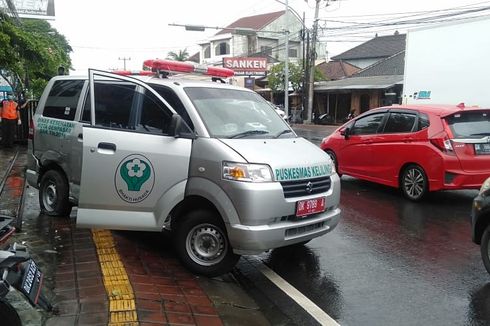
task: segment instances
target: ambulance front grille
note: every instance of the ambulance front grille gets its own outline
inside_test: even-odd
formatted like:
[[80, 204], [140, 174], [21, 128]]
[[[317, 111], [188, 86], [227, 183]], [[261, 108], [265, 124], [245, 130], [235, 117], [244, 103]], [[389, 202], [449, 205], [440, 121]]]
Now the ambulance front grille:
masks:
[[312, 195], [315, 194], [327, 192], [331, 186], [331, 179], [329, 176], [311, 179], [290, 181], [285, 181], [281, 182], [285, 198], [299, 197]]

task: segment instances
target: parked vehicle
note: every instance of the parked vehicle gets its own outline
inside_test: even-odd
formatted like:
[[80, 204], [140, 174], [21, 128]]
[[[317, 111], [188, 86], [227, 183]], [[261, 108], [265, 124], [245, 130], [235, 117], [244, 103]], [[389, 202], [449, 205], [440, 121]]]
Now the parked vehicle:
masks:
[[286, 116], [285, 111], [280, 107], [276, 105], [269, 101], [267, 101], [268, 104], [272, 106], [278, 115], [282, 118], [287, 121], [289, 119]]
[[335, 119], [331, 116], [330, 115], [325, 113], [326, 114], [322, 114], [317, 117], [315, 117], [314, 122], [317, 124], [326, 125], [335, 123]]
[[370, 110], [348, 122], [322, 141], [321, 146], [334, 160], [339, 175], [346, 174], [362, 179], [395, 187], [400, 188], [406, 198], [415, 201], [421, 200], [429, 191], [456, 189], [478, 189], [490, 173], [490, 110], [463, 106], [429, 106], [402, 105], [386, 107]]
[[[242, 254], [255, 254], [274, 248], [305, 243], [334, 229], [340, 218], [340, 182], [330, 157], [313, 144], [298, 136], [262, 97], [250, 90], [225, 84], [150, 76], [133, 78], [91, 69], [88, 77], [58, 76], [49, 82], [41, 98], [32, 123], [28, 160], [27, 182], [38, 189], [41, 209], [46, 214], [60, 216], [69, 215], [72, 205], [78, 205], [77, 225], [83, 227], [151, 231], [171, 230], [176, 250], [182, 262], [193, 272], [213, 276], [230, 271]], [[148, 64], [155, 70], [194, 69], [190, 63], [175, 63], [165, 60], [151, 60]], [[229, 70], [212, 66], [215, 72], [226, 74]]]
[[472, 225], [472, 239], [474, 243], [480, 245], [481, 255], [483, 263], [488, 273], [490, 274], [490, 176], [482, 186], [477, 197], [473, 201], [471, 217]]
[[[31, 258], [25, 246], [14, 243], [6, 250], [0, 250], [0, 322], [2, 325], [17, 326], [21, 326], [21, 320], [16, 310], [7, 300], [7, 294], [11, 291], [17, 290], [23, 294], [34, 308], [37, 306], [49, 312], [52, 308], [42, 292], [43, 278], [43, 274]], [[0, 216], [0, 244], [5, 243], [16, 229], [10, 225], [13, 219], [9, 217]]]
[[[429, 105], [438, 104], [455, 104], [463, 102], [467, 106], [476, 106], [490, 108], [490, 98], [488, 94], [488, 86], [490, 82], [490, 70], [488, 65], [481, 63], [487, 61], [490, 50], [490, 41], [486, 31], [490, 30], [490, 17], [481, 17], [473, 19], [455, 19], [450, 22], [435, 24], [425, 27], [408, 31], [406, 38], [405, 61], [402, 104], [411, 104]], [[459, 82], [460, 78], [468, 78], [471, 71], [471, 83]]]

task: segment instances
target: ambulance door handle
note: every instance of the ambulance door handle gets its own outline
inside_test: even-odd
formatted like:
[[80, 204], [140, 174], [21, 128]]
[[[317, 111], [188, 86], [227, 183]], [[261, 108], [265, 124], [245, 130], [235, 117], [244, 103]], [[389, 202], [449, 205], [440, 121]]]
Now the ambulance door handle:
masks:
[[105, 154], [114, 154], [116, 151], [116, 145], [113, 143], [100, 142], [97, 147], [97, 151], [100, 153]]
[[80, 133], [78, 135], [78, 140], [81, 141], [83, 140], [83, 135], [84, 134]]

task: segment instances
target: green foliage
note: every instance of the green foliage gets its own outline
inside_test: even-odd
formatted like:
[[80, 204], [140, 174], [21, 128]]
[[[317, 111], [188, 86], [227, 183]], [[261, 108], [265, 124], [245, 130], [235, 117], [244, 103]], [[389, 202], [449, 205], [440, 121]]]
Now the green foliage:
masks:
[[0, 14], [0, 68], [3, 76], [7, 76], [15, 90], [19, 92], [27, 88], [32, 92], [34, 96], [38, 97], [48, 80], [52, 77], [58, 74], [58, 68], [61, 66], [67, 70], [71, 68], [71, 60], [69, 54], [72, 49], [65, 37], [57, 32], [47, 21], [34, 19], [22, 19], [21, 24], [17, 24], [8, 17], [4, 15]]
[[177, 61], [185, 61], [189, 58], [189, 54], [186, 48], [185, 50], [179, 50], [178, 53], [177, 53], [173, 51], [168, 52], [167, 57], [167, 59], [169, 59]]
[[[276, 93], [284, 91], [284, 66], [286, 65], [282, 61], [281, 63], [274, 65], [270, 70], [268, 74], [268, 84], [271, 89], [273, 93]], [[301, 92], [304, 79], [304, 71], [302, 66], [294, 63], [288, 63], [288, 69], [289, 73], [288, 76], [289, 82], [294, 91]], [[319, 69], [315, 68], [315, 72], [314, 81], [318, 81], [327, 80], [323, 74]]]

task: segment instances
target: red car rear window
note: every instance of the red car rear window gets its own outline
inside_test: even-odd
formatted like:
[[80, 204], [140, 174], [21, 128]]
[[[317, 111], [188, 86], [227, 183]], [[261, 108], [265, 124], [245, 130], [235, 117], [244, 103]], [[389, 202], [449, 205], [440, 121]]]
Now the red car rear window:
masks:
[[479, 110], [477, 111], [460, 112], [447, 117], [446, 116], [446, 120], [453, 134], [454, 138], [481, 138], [486, 136], [490, 136], [490, 110]]

